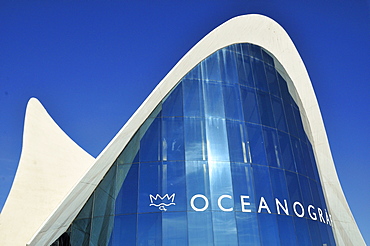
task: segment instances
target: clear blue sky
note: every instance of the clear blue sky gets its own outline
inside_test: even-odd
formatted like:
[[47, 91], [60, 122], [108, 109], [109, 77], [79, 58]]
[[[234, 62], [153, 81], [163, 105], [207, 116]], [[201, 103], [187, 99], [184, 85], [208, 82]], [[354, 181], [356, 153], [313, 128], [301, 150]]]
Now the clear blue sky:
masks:
[[21, 152], [24, 115], [27, 102], [30, 97], [37, 97], [64, 131], [95, 158], [114, 136], [157, 84], [186, 52], [210, 31], [230, 18], [243, 14], [254, 13], [264, 14], [274, 19], [284, 27], [294, 42], [304, 61], [313, 84], [320, 105], [340, 180], [352, 211], [366, 241], [370, 244], [370, 214], [367, 209], [370, 202], [370, 139], [370, 68], [370, 2], [365, 0], [316, 0], [308, 1], [286, 0], [273, 1], [261, 0], [225, 1], [38, 1], [0, 1], [0, 209], [3, 205], [14, 177]]

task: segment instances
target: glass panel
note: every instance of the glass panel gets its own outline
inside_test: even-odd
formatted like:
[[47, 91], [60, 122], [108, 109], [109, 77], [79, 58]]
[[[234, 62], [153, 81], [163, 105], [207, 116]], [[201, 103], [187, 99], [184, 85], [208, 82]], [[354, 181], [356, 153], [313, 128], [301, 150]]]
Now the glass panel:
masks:
[[267, 159], [269, 165], [272, 166], [282, 168], [281, 159], [280, 149], [279, 147], [278, 136], [276, 130], [267, 127], [263, 127], [263, 134], [266, 151]]
[[179, 212], [175, 213], [169, 212], [167, 212], [162, 214], [162, 231], [163, 235], [162, 240], [163, 241], [161, 245], [166, 245], [170, 246], [179, 245], [188, 245], [187, 224], [187, 217], [185, 212]]
[[248, 56], [244, 56], [241, 54], [237, 54], [236, 57], [237, 61], [238, 75], [239, 83], [242, 85], [254, 88], [255, 86], [253, 78], [252, 70], [251, 65], [250, 57]]
[[[278, 199], [283, 206], [285, 205], [283, 200], [287, 200], [288, 214], [292, 215], [291, 206], [292, 202], [290, 201], [289, 196], [289, 192], [287, 186], [287, 184], [284, 171], [280, 169], [274, 168], [270, 168], [269, 170], [270, 172], [271, 182], [273, 193], [273, 197]], [[280, 208], [280, 214], [286, 214], [283, 209]], [[275, 203], [273, 204], [276, 204], [276, 200]]]
[[282, 162], [285, 169], [293, 171], [296, 171], [295, 165], [294, 163], [293, 154], [290, 141], [289, 135], [285, 133], [278, 131], [279, 140], [281, 153], [282, 155]]
[[91, 232], [90, 241], [90, 245], [107, 245], [112, 233], [114, 221], [114, 217], [112, 216], [106, 216], [104, 217], [94, 217], [92, 220]]
[[221, 66], [222, 77], [222, 81], [226, 83], [238, 83], [238, 74], [237, 69], [235, 56], [234, 52], [232, 52], [226, 49], [222, 49], [220, 55], [222, 55]]
[[71, 245], [80, 245], [85, 246], [89, 245], [90, 235], [91, 223], [91, 219], [81, 219], [79, 220], [75, 220], [72, 225], [71, 228], [71, 232], [70, 237]]
[[276, 125], [276, 129], [277, 128], [282, 131], [287, 132], [288, 132], [287, 124], [286, 122], [285, 115], [285, 111], [284, 113], [282, 102], [280, 98], [272, 97], [271, 98], [272, 106], [273, 110], [273, 114]]
[[229, 146], [230, 160], [233, 162], [238, 162], [247, 163], [250, 158], [250, 153], [248, 148], [247, 150], [246, 139], [246, 131], [243, 123], [236, 121], [226, 121], [227, 126], [228, 146]]
[[253, 165], [252, 166], [254, 181], [254, 185], [256, 198], [260, 199], [256, 202], [257, 208], [257, 212], [264, 213], [276, 213], [274, 204], [275, 206], [275, 201], [272, 194], [272, 189], [270, 180], [269, 169], [267, 166]]
[[261, 213], [257, 215], [259, 223], [260, 234], [261, 238], [261, 244], [263, 245], [267, 245], [276, 246], [280, 245], [280, 240], [279, 236], [278, 227], [275, 214], [267, 214]]
[[[277, 215], [277, 221], [279, 228], [279, 233], [280, 241], [281, 245], [288, 245], [290, 246], [299, 245], [296, 240], [294, 228], [293, 218], [290, 216], [281, 215]], [[315, 245], [321, 245], [319, 244], [312, 244]]]
[[162, 167], [161, 163], [141, 163], [139, 166], [139, 175], [140, 173], [139, 182], [139, 202], [138, 211], [139, 213], [146, 212], [159, 212], [158, 207], [154, 206], [155, 205], [150, 205], [151, 203], [150, 195], [154, 196], [158, 195], [163, 196], [166, 194], [162, 194]]
[[222, 119], [225, 115], [224, 112], [224, 108], [222, 90], [222, 85], [220, 84], [205, 82], [204, 84], [203, 82], [204, 90], [204, 96], [205, 116], [208, 117], [222, 117]]
[[261, 117], [261, 121], [262, 125], [274, 127], [275, 129], [275, 124], [273, 114], [271, 102], [269, 93], [260, 92], [262, 91], [257, 91], [257, 97], [260, 115]]
[[183, 109], [182, 104], [183, 106], [182, 95], [182, 83], [180, 83], [163, 99], [162, 108], [162, 115], [163, 117], [167, 117], [182, 116], [183, 114]]
[[238, 244], [237, 239], [237, 234], [236, 227], [235, 216], [234, 212], [212, 212], [214, 239], [214, 245], [226, 245], [236, 245]]
[[220, 51], [214, 53], [201, 62], [201, 66], [202, 78], [204, 80], [216, 82], [220, 82], [221, 80], [221, 75], [220, 70], [221, 72], [220, 65]]
[[239, 246], [251, 246], [260, 245], [260, 239], [259, 235], [258, 226], [257, 214], [255, 213], [236, 212], [236, 219], [237, 223], [238, 233]]
[[189, 245], [195, 246], [214, 245], [213, 239], [212, 216], [210, 212], [204, 211], [202, 212], [189, 212], [187, 213], [188, 217], [188, 229], [189, 241]]
[[164, 161], [171, 160], [185, 160], [184, 154], [184, 150], [183, 121], [183, 117], [172, 117], [170, 118], [162, 118], [162, 157]]
[[[289, 195], [291, 203], [298, 202], [302, 203], [303, 202], [299, 184], [298, 178], [296, 173], [288, 172], [290, 171], [285, 171], [286, 178]], [[304, 213], [305, 212], [300, 210], [300, 205], [296, 206], [296, 210], [298, 214]], [[294, 214], [294, 213], [295, 212], [291, 213]]]
[[261, 47], [253, 44], [249, 44], [249, 54], [254, 57], [260, 60], [264, 60], [262, 58]]
[[231, 119], [243, 121], [244, 119], [242, 112], [241, 102], [239, 86], [236, 84], [232, 85], [223, 85], [223, 95], [225, 107], [225, 114], [226, 118]]
[[291, 104], [284, 103], [284, 110], [286, 114], [287, 124], [288, 124], [289, 132], [290, 134], [296, 137], [300, 137], [298, 135], [297, 129], [295, 124], [295, 120], [292, 107]]
[[[140, 145], [140, 149], [144, 151], [140, 151], [140, 161], [142, 162], [157, 161], [161, 160], [161, 120], [160, 118], [156, 118], [152, 123], [145, 133], [141, 140]], [[144, 130], [141, 127], [140, 131]]]
[[227, 142], [226, 125], [225, 119], [219, 118], [206, 118], [206, 127], [207, 145], [207, 149], [208, 159], [212, 161], [229, 161], [229, 155]]
[[[220, 210], [219, 204], [219, 200], [218, 200], [221, 195], [227, 195], [232, 197], [232, 190], [231, 171], [229, 162], [216, 162], [208, 161], [209, 171], [209, 176], [211, 196], [210, 203], [212, 210]], [[233, 208], [233, 203], [234, 205], [233, 199], [226, 198], [222, 200], [222, 206], [226, 209]]]
[[162, 200], [165, 204], [175, 203], [175, 206], [169, 206], [164, 208], [170, 211], [185, 211], [187, 202], [185, 194], [186, 194], [185, 166], [183, 161], [178, 161], [176, 162], [164, 162], [161, 169], [162, 173], [162, 191], [161, 193], [163, 197], [166, 194], [171, 195], [175, 194], [173, 201], [171, 199], [167, 200], [166, 198]]
[[124, 181], [116, 199], [115, 204], [115, 212], [118, 216], [120, 214], [137, 213], [138, 187], [138, 173], [139, 165], [136, 164], [132, 165], [118, 165], [118, 174], [123, 173], [119, 170], [123, 170], [130, 166], [129, 171]]
[[[192, 200], [191, 199], [194, 195], [199, 194], [203, 195], [209, 198], [210, 197], [209, 178], [209, 173], [208, 166], [207, 162], [187, 161], [186, 164], [186, 183], [187, 201], [188, 201]], [[193, 210], [189, 202], [188, 203], [188, 210]], [[200, 208], [204, 206], [204, 204], [202, 204], [198, 207]]]
[[264, 63], [262, 61], [254, 59], [251, 59], [252, 63], [252, 67], [255, 84], [257, 89], [260, 90], [267, 92], [268, 92], [268, 88], [266, 76], [264, 67]]
[[277, 78], [275, 69], [274, 68], [267, 65], [265, 65], [266, 74], [269, 90], [269, 92], [273, 95], [280, 97], [281, 96], [280, 93], [279, 86]]
[[245, 121], [248, 122], [260, 124], [260, 117], [258, 109], [256, 94], [254, 89], [249, 88], [241, 87], [241, 92], [242, 104], [244, 116]]
[[310, 239], [310, 236], [307, 224], [307, 220], [305, 218], [293, 217], [294, 222], [295, 226], [295, 232], [297, 240], [300, 246], [302, 245], [306, 245], [309, 246], [313, 245]]
[[137, 245], [145, 245], [150, 246], [161, 245], [162, 243], [162, 218], [161, 213], [147, 213], [145, 214], [139, 214], [138, 217], [137, 241]]
[[272, 57], [262, 48], [261, 50], [262, 52], [263, 61], [267, 64], [273, 67], [274, 67], [274, 61]]
[[183, 102], [184, 112], [184, 116], [195, 117], [200, 117], [204, 116], [204, 109], [203, 98], [202, 85], [201, 80], [189, 79], [184, 79], [182, 83], [183, 83], [183, 95], [184, 99]]
[[114, 226], [111, 239], [111, 244], [114, 245], [121, 245], [124, 243], [127, 245], [136, 245], [137, 214], [130, 214], [130, 215], [118, 216], [115, 217], [114, 222]]
[[[232, 163], [231, 168], [233, 185], [234, 201], [235, 206], [233, 211], [238, 211], [240, 212], [248, 210], [255, 212], [257, 211], [255, 198], [254, 193], [254, 187], [251, 167], [249, 164]], [[243, 199], [243, 205], [240, 196], [249, 196], [249, 198], [245, 197]], [[243, 213], [248, 213], [247, 211]]]
[[265, 150], [265, 148], [263, 140], [262, 129], [260, 125], [250, 124], [246, 124], [247, 126], [248, 138], [248, 142], [250, 147], [251, 153], [251, 162], [254, 164], [260, 164], [267, 165], [266, 155]]
[[184, 126], [185, 148], [185, 160], [206, 160], [207, 155], [206, 140], [205, 132], [204, 119], [200, 118], [184, 118]]
[[291, 139], [292, 147], [294, 155], [295, 162], [297, 170], [297, 172], [306, 176], [307, 176], [307, 171], [304, 164], [303, 163], [303, 156], [300, 141], [296, 138], [291, 136], [290, 139]]

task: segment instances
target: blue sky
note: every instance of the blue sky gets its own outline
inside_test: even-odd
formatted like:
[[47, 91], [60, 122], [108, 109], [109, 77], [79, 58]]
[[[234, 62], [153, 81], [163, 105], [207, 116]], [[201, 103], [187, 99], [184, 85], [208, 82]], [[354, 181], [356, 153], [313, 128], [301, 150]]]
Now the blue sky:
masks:
[[0, 209], [4, 203], [14, 177], [21, 152], [24, 115], [27, 102], [30, 97], [37, 97], [55, 120], [68, 135], [94, 157], [100, 153], [157, 84], [186, 52], [210, 31], [230, 18], [243, 14], [258, 13], [271, 17], [283, 26], [294, 42], [307, 68], [321, 108], [338, 174], [351, 209], [366, 241], [370, 244], [370, 215], [367, 208], [370, 203], [370, 166], [367, 162], [370, 158], [370, 130], [369, 98], [370, 84], [370, 2], [358, 0], [323, 0], [301, 1], [291, 0], [269, 1], [265, 0], [227, 1], [33, 1], [0, 1], [0, 197]]

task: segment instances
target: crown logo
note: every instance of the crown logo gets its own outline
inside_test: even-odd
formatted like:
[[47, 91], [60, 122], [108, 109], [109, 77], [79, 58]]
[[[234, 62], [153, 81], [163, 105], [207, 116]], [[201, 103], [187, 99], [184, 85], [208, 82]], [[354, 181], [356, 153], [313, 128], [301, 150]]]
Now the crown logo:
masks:
[[166, 193], [163, 197], [158, 194], [157, 194], [154, 196], [150, 194], [149, 197], [151, 202], [149, 206], [153, 206], [158, 207], [159, 210], [163, 211], [167, 211], [166, 207], [170, 206], [171, 205], [176, 205], [174, 202], [175, 197], [175, 193], [174, 193], [170, 196], [167, 194]]

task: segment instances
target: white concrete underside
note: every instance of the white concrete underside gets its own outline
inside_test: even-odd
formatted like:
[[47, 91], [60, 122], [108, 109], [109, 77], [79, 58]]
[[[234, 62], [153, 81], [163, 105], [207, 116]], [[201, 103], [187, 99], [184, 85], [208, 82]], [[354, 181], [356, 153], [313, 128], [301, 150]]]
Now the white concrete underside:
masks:
[[[218, 27], [205, 37], [186, 54], [158, 85], [140, 107], [98, 157], [95, 162], [85, 174], [80, 176], [79, 181], [71, 181], [75, 186], [60, 204], [50, 213], [48, 218], [30, 238], [28, 234], [20, 244], [3, 244], [8, 245], [49, 245], [61, 235], [69, 226], [114, 161], [125, 147], [131, 138], [153, 110], [175, 85], [180, 81], [183, 76], [206, 57], [218, 50], [226, 46], [237, 43], [250, 43], [258, 45], [271, 53], [281, 64], [290, 78], [289, 90], [299, 107], [304, 120], [304, 127], [312, 143], [325, 195], [334, 224], [334, 232], [337, 245], [365, 245], [364, 241], [355, 222], [342, 191], [335, 169], [319, 107], [306, 69], [293, 43], [283, 28], [274, 21], [267, 17], [259, 15], [246, 15], [234, 18]], [[39, 158], [45, 158], [41, 152]], [[53, 155], [53, 160], [57, 159]]]

